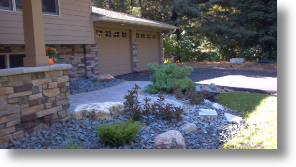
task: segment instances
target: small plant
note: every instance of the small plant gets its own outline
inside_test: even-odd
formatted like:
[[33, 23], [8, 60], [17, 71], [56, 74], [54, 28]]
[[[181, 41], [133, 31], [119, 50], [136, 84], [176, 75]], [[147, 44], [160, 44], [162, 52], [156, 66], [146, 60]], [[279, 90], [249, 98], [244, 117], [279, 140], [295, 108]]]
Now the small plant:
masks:
[[176, 98], [182, 100], [184, 97], [184, 95], [180, 88], [175, 89], [173, 90], [173, 94], [174, 94]]
[[140, 89], [140, 87], [139, 86], [135, 84], [135, 87], [133, 87], [133, 90], [128, 90], [128, 92], [130, 93], [123, 98], [127, 100], [124, 103], [125, 107], [128, 109], [129, 113], [129, 117], [136, 121], [140, 119], [141, 115], [141, 109], [139, 103], [140, 103], [137, 98], [138, 96], [138, 89]]
[[77, 140], [73, 146], [71, 143], [71, 137], [68, 144], [68, 146], [62, 147], [60, 148], [63, 149], [83, 149], [85, 148], [81, 147], [81, 143], [80, 145], [77, 145]]
[[204, 95], [205, 92], [204, 92], [197, 94], [196, 89], [195, 91], [195, 87], [190, 87], [188, 91], [187, 90], [185, 94], [185, 98], [187, 101], [188, 99], [191, 105], [192, 103], [192, 105], [201, 103], [204, 99], [205, 96]]
[[205, 98], [206, 100], [207, 94], [210, 92], [206, 90], [203, 90], [197, 93], [198, 100], [199, 98], [199, 103], [203, 101]]
[[132, 120], [137, 121], [144, 115], [145, 116], [154, 115], [160, 117], [161, 119], [168, 120], [177, 119], [175, 120], [180, 121], [182, 119], [181, 115], [183, 111], [184, 110], [180, 107], [176, 107], [171, 104], [166, 104], [166, 106], [163, 102], [165, 98], [160, 95], [159, 95], [156, 103], [155, 101], [152, 105], [148, 102], [152, 100], [146, 97], [144, 99], [145, 103], [142, 109], [138, 100], [138, 90], [139, 88], [136, 84], [133, 90], [128, 90], [129, 94], [125, 96], [126, 101], [124, 103], [125, 107], [129, 110], [129, 115], [128, 115]]
[[104, 143], [105, 145], [109, 145], [118, 147], [122, 145], [127, 144], [133, 140], [136, 136], [138, 132], [142, 129], [143, 126], [138, 122], [137, 121], [133, 123], [132, 120], [129, 120], [124, 123], [123, 121], [117, 122], [119, 121], [115, 122], [116, 123], [112, 125], [111, 124], [107, 124], [104, 122], [102, 126], [98, 126], [96, 131], [98, 132], [100, 138]]

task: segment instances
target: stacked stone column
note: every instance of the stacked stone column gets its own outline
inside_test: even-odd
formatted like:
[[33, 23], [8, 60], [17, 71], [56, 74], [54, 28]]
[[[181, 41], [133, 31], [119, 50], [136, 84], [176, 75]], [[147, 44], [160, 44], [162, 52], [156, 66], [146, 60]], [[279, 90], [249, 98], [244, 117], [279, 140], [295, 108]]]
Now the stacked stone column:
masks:
[[97, 52], [97, 44], [94, 44], [90, 45], [85, 45], [85, 59], [85, 65], [86, 73], [85, 71], [86, 78], [94, 78], [99, 75], [98, 59]]
[[5, 144], [11, 138], [13, 139], [23, 137], [25, 132], [30, 133], [36, 131], [42, 126], [56, 123], [62, 121], [70, 120], [69, 107], [70, 107], [69, 100], [69, 85], [68, 70], [72, 65], [66, 65], [66, 69], [60, 65], [54, 65], [56, 66], [32, 67], [1, 70], [0, 79], [0, 145]]
[[134, 41], [133, 46], [133, 60], [134, 72], [137, 72], [138, 70], [138, 58], [137, 49], [138, 43], [135, 43]]

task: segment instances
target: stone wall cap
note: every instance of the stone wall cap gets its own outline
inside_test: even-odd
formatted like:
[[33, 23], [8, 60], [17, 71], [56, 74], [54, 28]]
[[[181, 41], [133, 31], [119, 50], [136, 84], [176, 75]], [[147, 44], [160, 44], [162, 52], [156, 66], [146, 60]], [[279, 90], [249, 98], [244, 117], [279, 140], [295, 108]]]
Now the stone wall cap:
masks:
[[15, 75], [27, 73], [45, 72], [46, 71], [57, 71], [71, 69], [72, 67], [72, 65], [70, 64], [56, 64], [48, 66], [32, 67], [22, 67], [14, 68], [4, 69], [0, 69], [0, 77], [5, 76]]

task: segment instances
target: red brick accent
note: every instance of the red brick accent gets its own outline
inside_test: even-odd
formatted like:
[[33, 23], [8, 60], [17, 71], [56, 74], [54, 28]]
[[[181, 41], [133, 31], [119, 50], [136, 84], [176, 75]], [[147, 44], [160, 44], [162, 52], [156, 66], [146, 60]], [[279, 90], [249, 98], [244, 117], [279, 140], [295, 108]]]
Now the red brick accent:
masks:
[[72, 67], [78, 67], [78, 65], [76, 64], [72, 64]]
[[68, 75], [68, 70], [64, 70], [63, 76], [64, 75]]
[[51, 102], [53, 108], [54, 107], [56, 106], [56, 101], [52, 101], [54, 102]]
[[29, 107], [38, 105], [38, 100], [37, 99], [35, 100], [31, 100], [29, 103]]
[[67, 85], [64, 83], [58, 83], [58, 87], [61, 88], [61, 87], [65, 87]]
[[23, 115], [21, 118], [21, 122], [24, 122], [31, 121], [36, 119], [36, 113], [31, 113], [33, 114]]
[[14, 87], [14, 92], [16, 93], [21, 92], [28, 91], [32, 90], [32, 84], [26, 84], [28, 85], [23, 85]]
[[52, 121], [52, 115], [49, 115], [42, 118], [43, 123], [49, 122]]
[[81, 62], [85, 62], [85, 59], [81, 59]]
[[91, 69], [92, 71], [95, 70], [95, 67], [92, 67]]
[[90, 60], [93, 61], [96, 59], [93, 57], [91, 57]]
[[91, 44], [91, 47], [96, 47], [98, 45], [95, 44]]

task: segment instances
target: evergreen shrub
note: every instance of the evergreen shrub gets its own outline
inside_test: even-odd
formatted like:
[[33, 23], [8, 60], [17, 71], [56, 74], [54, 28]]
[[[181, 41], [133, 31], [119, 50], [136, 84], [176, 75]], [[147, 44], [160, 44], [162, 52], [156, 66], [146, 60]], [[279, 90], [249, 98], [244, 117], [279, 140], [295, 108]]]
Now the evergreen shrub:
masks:
[[102, 126], [98, 126], [96, 131], [98, 132], [100, 138], [104, 143], [105, 145], [109, 145], [118, 147], [122, 145], [127, 144], [133, 140], [136, 136], [138, 132], [142, 129], [143, 126], [138, 121], [134, 122], [131, 121], [133, 120], [129, 120], [125, 122], [121, 121], [118, 121], [111, 125], [104, 122]]
[[166, 64], [160, 65], [156, 63], [151, 64], [150, 62], [147, 66], [149, 70], [154, 71], [154, 73], [150, 78], [153, 84], [154, 85], [150, 84], [145, 87], [145, 91], [152, 94], [162, 93], [166, 92], [167, 93], [171, 93], [175, 87], [175, 89], [176, 89], [180, 88], [182, 92], [186, 92], [190, 87], [193, 87], [197, 85], [190, 79], [186, 76], [183, 74], [190, 75], [192, 71], [193, 73], [193, 68], [189, 66], [177, 67], [176, 64]]

